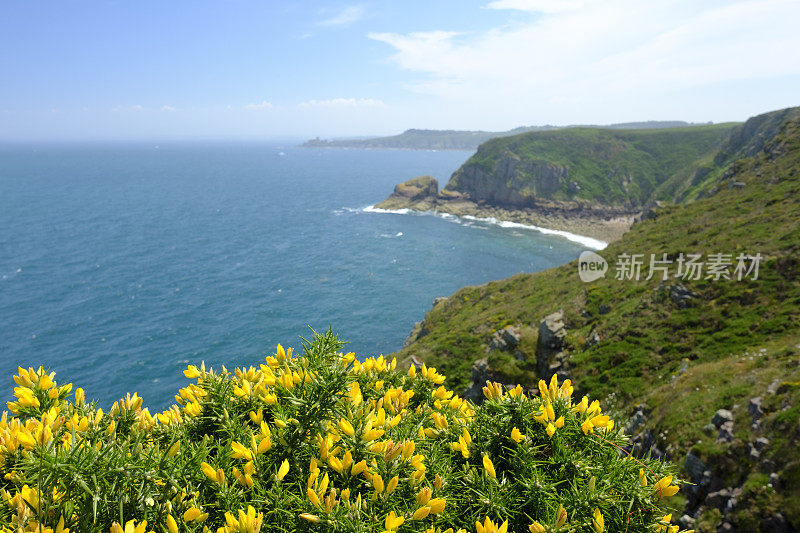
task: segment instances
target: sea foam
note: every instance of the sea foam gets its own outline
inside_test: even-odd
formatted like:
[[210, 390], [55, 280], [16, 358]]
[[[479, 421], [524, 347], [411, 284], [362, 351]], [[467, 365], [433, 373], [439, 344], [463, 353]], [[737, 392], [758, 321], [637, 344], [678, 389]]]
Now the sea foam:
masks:
[[609, 243], [590, 237], [576, 234], [562, 230], [558, 230], [510, 221], [500, 220], [494, 217], [478, 217], [471, 215], [456, 216], [450, 213], [431, 211], [418, 211], [405, 208], [395, 210], [378, 208], [372, 205], [363, 208], [359, 211], [370, 213], [406, 214], [436, 216], [448, 221], [471, 227], [478, 227], [470, 222], [479, 222], [498, 226], [504, 228], [514, 228], [535, 231], [547, 235], [553, 235], [561, 237], [591, 249], [600, 250], [604, 249]]

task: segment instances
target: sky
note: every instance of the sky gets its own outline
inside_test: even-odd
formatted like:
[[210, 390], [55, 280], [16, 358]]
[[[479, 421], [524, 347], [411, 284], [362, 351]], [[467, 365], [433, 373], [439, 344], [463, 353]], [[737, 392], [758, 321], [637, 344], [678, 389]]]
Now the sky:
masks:
[[425, 0], [338, 2], [243, 0], [3, 0], [0, 21], [0, 140], [261, 139], [328, 138], [396, 134], [408, 128], [505, 130], [530, 125], [605, 124], [642, 120], [731, 121], [800, 103], [800, 0]]

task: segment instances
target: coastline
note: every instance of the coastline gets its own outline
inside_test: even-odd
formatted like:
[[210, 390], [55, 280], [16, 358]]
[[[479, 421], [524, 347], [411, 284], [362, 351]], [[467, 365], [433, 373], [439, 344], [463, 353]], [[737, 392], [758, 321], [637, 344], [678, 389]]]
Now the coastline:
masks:
[[507, 228], [517, 228], [535, 231], [547, 235], [559, 236], [594, 250], [602, 250], [611, 242], [619, 238], [630, 226], [633, 220], [633, 216], [620, 220], [605, 221], [600, 219], [566, 219], [560, 220], [552, 216], [548, 217], [538, 213], [530, 213], [520, 210], [513, 211], [500, 208], [489, 208], [475, 205], [470, 202], [459, 202], [459, 204], [472, 204], [453, 209], [445, 203], [423, 209], [412, 207], [386, 208], [378, 204], [365, 207], [363, 211], [369, 213], [411, 214], [436, 216], [447, 219], [454, 218], [483, 222]]

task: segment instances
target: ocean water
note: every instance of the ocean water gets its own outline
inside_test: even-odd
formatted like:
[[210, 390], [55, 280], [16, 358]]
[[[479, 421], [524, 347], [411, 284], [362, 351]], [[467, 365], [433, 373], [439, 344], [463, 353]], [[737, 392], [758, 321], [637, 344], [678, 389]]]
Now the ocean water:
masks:
[[469, 154], [456, 152], [306, 149], [263, 143], [196, 143], [142, 143], [6, 145], [0, 147], [0, 399], [11, 399], [16, 366], [45, 366], [57, 372], [56, 380], [81, 386], [105, 407], [128, 392], [138, 392], [153, 410], [166, 407], [179, 387], [187, 383], [181, 372], [188, 363], [234, 366], [257, 364], [280, 343], [300, 349], [300, 337], [331, 326], [359, 357], [397, 351], [416, 320], [421, 320], [434, 297], [448, 295], [463, 286], [556, 266], [576, 258], [586, 246], [558, 236], [482, 221], [423, 215], [375, 212], [367, 207], [387, 197], [396, 182], [428, 172], [444, 183]]

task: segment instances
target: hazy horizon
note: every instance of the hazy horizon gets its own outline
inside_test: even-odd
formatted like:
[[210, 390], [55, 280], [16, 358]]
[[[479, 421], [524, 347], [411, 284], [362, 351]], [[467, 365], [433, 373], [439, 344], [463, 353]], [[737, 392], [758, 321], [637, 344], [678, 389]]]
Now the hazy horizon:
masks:
[[5, 82], [0, 86], [0, 141], [127, 140], [261, 140], [293, 142], [311, 138], [372, 137], [398, 134], [409, 128], [500, 131], [531, 125], [607, 124], [653, 120], [680, 120], [694, 123], [740, 121], [759, 113], [800, 104], [800, 55], [800, 33], [792, 26], [800, 17], [800, 3], [787, 0], [690, 1], [664, 0], [643, 4], [627, 0], [503, 0], [420, 2], [387, 5], [374, 2], [301, 2], [283, 6], [249, 0], [225, 2], [123, 3], [97, 0], [81, 2], [10, 3], [0, 24], [0, 44], [7, 52], [0, 60]]

